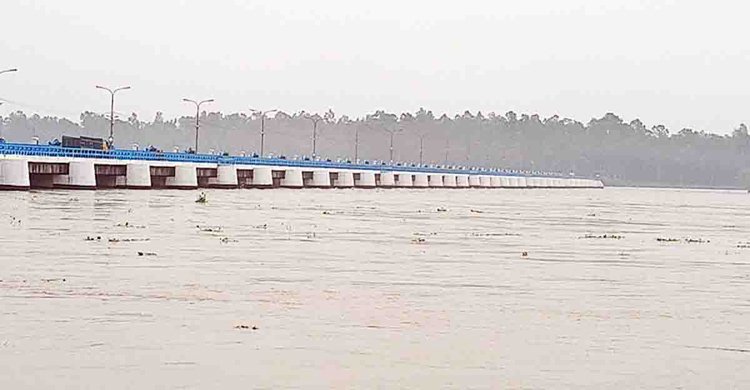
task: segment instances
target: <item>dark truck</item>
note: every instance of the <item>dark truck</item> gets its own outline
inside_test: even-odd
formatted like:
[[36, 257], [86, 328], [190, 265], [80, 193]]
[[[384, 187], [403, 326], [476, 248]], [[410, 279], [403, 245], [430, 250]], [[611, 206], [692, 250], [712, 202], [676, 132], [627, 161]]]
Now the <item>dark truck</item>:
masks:
[[61, 146], [69, 148], [79, 148], [88, 149], [105, 150], [105, 143], [103, 139], [83, 136], [78, 137], [64, 136], [62, 138], [62, 144]]

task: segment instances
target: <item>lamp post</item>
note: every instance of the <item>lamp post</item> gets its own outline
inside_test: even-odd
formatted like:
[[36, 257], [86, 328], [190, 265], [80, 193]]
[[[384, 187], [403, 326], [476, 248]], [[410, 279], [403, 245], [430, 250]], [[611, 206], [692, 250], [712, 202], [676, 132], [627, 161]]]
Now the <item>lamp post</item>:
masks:
[[195, 136], [195, 150], [194, 148], [195, 153], [198, 153], [200, 120], [200, 107], [202, 104], [214, 102], [214, 99], [211, 99], [200, 101], [193, 100], [184, 98], [183, 100], [184, 102], [193, 103], [196, 107], [196, 113]]
[[422, 165], [423, 163], [423, 158], [424, 140], [425, 136], [426, 138], [426, 133], [424, 134], [419, 135], [420, 143], [419, 160], [419, 164]]
[[114, 142], [113, 132], [114, 126], [114, 108], [115, 94], [120, 91], [129, 89], [132, 87], [128, 86], [120, 87], [115, 89], [111, 89], [103, 86], [97, 85], [95, 88], [104, 90], [110, 93], [111, 97], [110, 124], [110, 132], [108, 140], [111, 147]]
[[261, 159], [264, 155], [264, 149], [265, 129], [264, 131], [265, 118], [267, 114], [272, 113], [277, 111], [279, 110], [275, 109], [264, 111], [259, 110], [250, 108], [252, 109], [249, 110], [254, 114], [262, 116], [261, 117], [261, 138], [260, 153]]
[[394, 148], [394, 139], [396, 134], [402, 131], [402, 129], [388, 129], [384, 128], [383, 130], [390, 134], [390, 144], [389, 148], [390, 162], [393, 162]]
[[312, 155], [313, 159], [316, 157], [317, 153], [316, 145], [317, 143], [317, 128], [318, 122], [322, 120], [323, 118], [316, 114], [314, 115], [306, 115], [305, 118], [309, 120], [313, 123], [312, 144]]

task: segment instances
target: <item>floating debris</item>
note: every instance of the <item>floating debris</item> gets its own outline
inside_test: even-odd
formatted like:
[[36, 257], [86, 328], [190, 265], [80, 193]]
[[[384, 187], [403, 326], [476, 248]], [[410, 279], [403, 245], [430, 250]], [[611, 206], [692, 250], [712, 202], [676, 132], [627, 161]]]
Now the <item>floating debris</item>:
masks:
[[477, 232], [469, 234], [473, 237], [509, 237], [511, 236], [516, 237], [520, 237], [521, 235], [522, 234], [514, 233], [478, 233]]
[[201, 192], [199, 196], [195, 202], [198, 203], [203, 204], [207, 203], [207, 195], [204, 193], [206, 192]]
[[94, 237], [88, 236], [83, 240], [88, 242], [97, 241], [101, 241], [103, 237], [99, 236]]
[[119, 227], [121, 227], [139, 229], [144, 229], [147, 227], [143, 225], [133, 225], [126, 221], [125, 223], [119, 223], [116, 225], [114, 226]]
[[20, 226], [21, 224], [21, 220], [13, 216], [10, 216], [10, 225], [13, 226]]
[[109, 244], [110, 243], [119, 243], [140, 242], [145, 242], [150, 241], [150, 238], [129, 238], [121, 239], [115, 238], [112, 238], [108, 239]]
[[268, 229], [268, 224], [264, 224], [262, 225], [258, 225], [252, 227], [255, 229], [261, 229], [265, 230]]
[[624, 236], [612, 234], [594, 235], [588, 234], [582, 237], [578, 237], [581, 239], [622, 239], [625, 237]]
[[253, 326], [245, 325], [238, 325], [234, 327], [235, 329], [248, 330], [248, 329], [253, 330], [258, 330], [258, 327], [254, 325]]
[[224, 244], [231, 243], [237, 243], [240, 241], [232, 239], [231, 239], [227, 237], [224, 237], [220, 239], [220, 242]]
[[670, 238], [657, 238], [656, 241], [659, 242], [678, 242], [682, 241], [680, 239]]
[[66, 278], [52, 278], [50, 279], [40, 279], [44, 282], [48, 282], [46, 283], [52, 282], [56, 282], [60, 281], [62, 282], [66, 282]]
[[152, 252], [143, 252], [139, 251], [138, 254], [138, 256], [157, 256], [157, 254]]
[[524, 257], [528, 257], [528, 252], [524, 251], [525, 252], [522, 252], [521, 256]]
[[485, 213], [483, 211], [475, 209], [471, 209], [470, 212], [472, 213], [481, 214]]
[[440, 207], [435, 210], [438, 212], [447, 212], [448, 210], [448, 209], [441, 207]]
[[224, 229], [220, 226], [216, 226], [210, 227], [212, 226], [207, 226], [201, 227], [200, 225], [196, 225], [196, 228], [203, 232], [216, 233], [221, 233]]
[[710, 243], [710, 241], [699, 238], [698, 239], [688, 238], [683, 239], [669, 238], [656, 238], [657, 242], [672, 243], [682, 242], [689, 243]]
[[426, 244], [426, 239], [421, 237], [417, 237], [419, 238], [412, 239], [411, 242], [413, 244]]

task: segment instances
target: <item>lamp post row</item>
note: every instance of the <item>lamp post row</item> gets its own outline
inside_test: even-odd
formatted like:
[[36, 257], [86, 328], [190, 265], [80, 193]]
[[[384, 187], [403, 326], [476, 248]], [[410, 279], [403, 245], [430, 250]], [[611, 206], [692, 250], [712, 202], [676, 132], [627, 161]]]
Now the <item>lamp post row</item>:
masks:
[[[130, 85], [116, 88], [109, 88], [98, 84], [96, 88], [110, 92], [110, 129], [108, 141], [111, 146], [114, 142], [114, 117], [115, 97], [118, 92], [131, 89]], [[200, 101], [184, 98], [183, 101], [194, 104], [196, 108], [195, 139], [194, 150], [197, 154], [199, 145], [200, 115], [200, 107], [205, 104], [214, 102], [214, 98]], [[265, 131], [265, 115], [279, 111], [276, 109], [264, 111], [250, 108], [250, 110], [253, 114], [260, 115], [261, 119], [261, 140], [260, 155], [264, 157]], [[322, 118], [317, 115], [309, 116], [304, 117], [313, 123], [312, 144], [312, 154], [313, 158], [317, 156], [317, 127]], [[394, 143], [395, 135], [404, 129], [383, 129], [390, 135], [389, 154], [389, 158], [392, 163], [394, 154]], [[354, 159], [358, 162], [359, 142], [359, 127], [355, 127], [355, 142]], [[423, 163], [423, 145], [425, 134], [420, 136], [420, 164]], [[18, 72], [18, 68], [10, 68], [12, 69], [0, 70], [0, 74]], [[446, 145], [446, 160], [447, 162], [448, 145]]]

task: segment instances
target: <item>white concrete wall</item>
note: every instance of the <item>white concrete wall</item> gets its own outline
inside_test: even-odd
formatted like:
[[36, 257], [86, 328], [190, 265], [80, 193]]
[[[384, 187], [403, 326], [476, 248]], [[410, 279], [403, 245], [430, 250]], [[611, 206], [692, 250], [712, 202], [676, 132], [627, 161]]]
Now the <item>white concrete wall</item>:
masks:
[[302, 170], [298, 168], [287, 168], [285, 171], [285, 178], [281, 180], [281, 186], [291, 188], [300, 188], [304, 186], [303, 181]]
[[349, 188], [354, 187], [354, 177], [352, 171], [337, 171], [337, 178], [334, 183], [334, 186], [340, 188]]
[[429, 175], [428, 176], [428, 183], [429, 187], [434, 187], [439, 188], [444, 187], [443, 175], [441, 174], [431, 174]]
[[150, 188], [151, 184], [150, 165], [147, 163], [128, 163], [126, 169], [126, 186], [129, 188]]
[[393, 187], [396, 185], [395, 180], [395, 174], [391, 172], [381, 172], [380, 177], [380, 186], [383, 187]]
[[483, 175], [479, 177], [480, 181], [480, 187], [485, 188], [491, 188], [492, 185], [490, 176]]
[[53, 175], [53, 183], [54, 187], [88, 189], [96, 189], [96, 184], [95, 165], [93, 160], [73, 160], [68, 163], [68, 175]]
[[194, 189], [198, 187], [197, 176], [197, 170], [194, 164], [187, 163], [183, 164], [175, 165], [175, 177], [167, 177], [165, 183], [168, 188], [183, 189]]
[[397, 180], [396, 181], [396, 186], [399, 187], [413, 187], [414, 183], [413, 178], [411, 173], [396, 173]]
[[491, 187], [494, 188], [498, 188], [502, 187], [502, 181], [500, 176], [492, 176], [490, 177]]
[[463, 188], [467, 188], [470, 187], [469, 180], [469, 176], [467, 175], [456, 175], [456, 181], [457, 187]]
[[330, 171], [321, 169], [319, 170], [314, 170], [312, 173], [312, 180], [310, 184], [311, 187], [322, 188], [326, 188], [331, 186]]
[[8, 159], [4, 158], [0, 160], [0, 188], [5, 189], [17, 189], [21, 190], [30, 188], [30, 178], [28, 164], [28, 160], [22, 159]]
[[375, 173], [371, 171], [363, 171], [359, 173], [359, 178], [355, 180], [355, 187], [371, 188], [376, 186]]
[[481, 187], [481, 181], [480, 176], [476, 175], [470, 175], [469, 178], [469, 183], [471, 187]]
[[239, 186], [237, 174], [237, 169], [235, 165], [219, 165], [217, 168], [217, 177], [209, 179], [209, 186], [223, 188], [235, 188]]
[[414, 174], [414, 181], [413, 186], [419, 188], [424, 188], [429, 187], [429, 178], [427, 174], [417, 173], [418, 174]]
[[253, 167], [253, 178], [251, 184], [254, 187], [269, 187], [273, 186], [272, 168], [263, 166], [264, 167]]
[[458, 186], [457, 183], [457, 175], [447, 174], [443, 176], [443, 182], [444, 186], [450, 188], [454, 188]]

